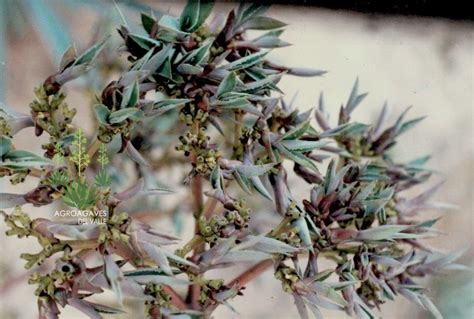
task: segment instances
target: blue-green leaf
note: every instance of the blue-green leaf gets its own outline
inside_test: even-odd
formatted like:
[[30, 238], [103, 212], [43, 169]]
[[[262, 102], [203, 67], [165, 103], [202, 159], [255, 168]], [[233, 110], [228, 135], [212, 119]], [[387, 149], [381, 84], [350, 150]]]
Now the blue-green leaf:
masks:
[[257, 30], [269, 30], [281, 28], [286, 26], [287, 24], [273, 18], [261, 16], [256, 16], [249, 19], [239, 27], [243, 29], [244, 30], [250, 29]]
[[137, 120], [141, 119], [142, 118], [144, 114], [141, 110], [134, 108], [126, 108], [111, 113], [109, 117], [109, 123], [114, 124], [120, 123], [128, 119]]
[[134, 107], [137, 103], [139, 98], [139, 86], [138, 81], [137, 79], [134, 83], [126, 88], [124, 93], [122, 99], [120, 107], [122, 109]]
[[220, 84], [217, 91], [217, 97], [221, 97], [223, 93], [224, 94], [230, 92], [235, 88], [236, 82], [236, 76], [234, 72], [229, 72], [222, 82]]
[[214, 3], [213, 1], [188, 0], [187, 4], [183, 10], [180, 17], [180, 26], [181, 30], [189, 32], [193, 32], [199, 28], [205, 21], [213, 9]]
[[53, 165], [53, 163], [50, 159], [43, 157], [37, 155], [28, 151], [20, 150], [11, 150], [3, 156], [2, 162], [0, 162], [0, 166], [10, 167], [15, 168], [23, 168], [39, 166], [48, 165]]
[[77, 58], [73, 64], [73, 65], [90, 64], [98, 55], [105, 46], [108, 39], [108, 37], [98, 43], [94, 45], [88, 49], [81, 55]]
[[144, 114], [152, 116], [162, 114], [168, 111], [179, 107], [184, 105], [190, 101], [189, 99], [165, 99], [167, 100], [162, 100], [157, 102], [146, 104], [143, 108]]
[[287, 149], [291, 151], [306, 152], [311, 151], [315, 149], [320, 148], [331, 142], [327, 140], [312, 141], [300, 140], [284, 140], [279, 143], [282, 145]]
[[263, 58], [269, 52], [265, 52], [261, 51], [249, 55], [229, 63], [228, 64], [224, 66], [224, 68], [230, 71], [232, 71], [244, 69], [248, 68], [256, 64], [262, 62]]

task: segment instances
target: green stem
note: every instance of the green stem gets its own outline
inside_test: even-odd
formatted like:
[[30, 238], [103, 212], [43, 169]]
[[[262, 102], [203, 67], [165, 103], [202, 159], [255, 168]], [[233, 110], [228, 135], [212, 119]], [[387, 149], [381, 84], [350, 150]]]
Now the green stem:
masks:
[[267, 234], [268, 237], [275, 237], [281, 234], [286, 227], [293, 219], [293, 218], [286, 216], [281, 221], [277, 226], [277, 227]]
[[234, 134], [234, 138], [233, 153], [232, 158], [237, 158], [240, 154], [237, 153], [239, 147], [241, 143], [240, 141], [241, 135], [242, 125], [243, 115], [240, 111], [236, 111], [235, 114], [235, 119]]
[[193, 236], [193, 238], [184, 245], [183, 248], [179, 250], [178, 254], [182, 257], [184, 257], [190, 252], [197, 247], [203, 243], [204, 243], [204, 240], [202, 236], [197, 234]]
[[90, 159], [92, 160], [93, 157], [100, 147], [101, 143], [101, 141], [96, 138], [94, 142], [89, 146], [87, 153], [88, 154]]
[[89, 239], [85, 240], [65, 240], [60, 243], [65, 244], [69, 246], [74, 250], [92, 249], [97, 248], [98, 244], [97, 240], [93, 239]]

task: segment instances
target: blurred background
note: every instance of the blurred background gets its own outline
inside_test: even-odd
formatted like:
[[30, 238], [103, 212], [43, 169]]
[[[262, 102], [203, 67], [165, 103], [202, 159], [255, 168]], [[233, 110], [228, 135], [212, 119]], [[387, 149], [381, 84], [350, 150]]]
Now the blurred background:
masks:
[[[283, 39], [293, 45], [271, 52], [271, 58], [286, 65], [310, 67], [329, 71], [324, 77], [314, 78], [285, 77], [280, 84], [289, 100], [295, 96], [295, 104], [303, 110], [316, 105], [320, 92], [324, 91], [326, 104], [335, 122], [340, 104], [346, 101], [355, 79], [359, 78], [361, 90], [370, 93], [354, 115], [356, 121], [371, 122], [387, 100], [393, 118], [411, 104], [411, 117], [428, 116], [417, 128], [402, 136], [392, 153], [401, 161], [433, 154], [428, 166], [439, 172], [426, 187], [445, 179], [444, 187], [435, 195], [435, 201], [448, 202], [459, 207], [456, 211], [425, 213], [443, 217], [437, 227], [445, 234], [427, 243], [442, 251], [468, 248], [462, 263], [473, 266], [473, 246], [474, 133], [473, 129], [474, 53], [474, 26], [467, 13], [438, 10], [427, 5], [412, 9], [401, 6], [373, 7], [369, 5], [349, 6], [322, 1], [319, 7], [296, 1], [293, 6], [282, 1], [268, 10], [268, 15], [288, 23]], [[114, 39], [104, 57], [113, 57], [120, 42], [115, 28], [126, 21], [130, 26], [139, 26], [139, 12], [165, 11], [178, 15], [184, 3], [177, 1], [119, 1], [81, 0], [0, 0], [0, 102], [20, 112], [27, 113], [29, 104], [34, 98], [33, 89], [56, 69], [61, 55], [72, 41], [81, 49], [107, 34], [112, 34]], [[37, 313], [33, 286], [29, 286], [19, 253], [33, 249], [34, 242], [4, 236], [5, 225], [0, 223], [0, 318], [35, 318]], [[237, 314], [222, 306], [215, 314], [215, 318], [298, 318], [290, 296], [283, 293], [278, 283], [268, 271], [245, 289], [245, 296], [235, 298], [232, 302]], [[432, 288], [431, 295], [445, 318], [474, 318], [474, 285], [473, 272], [452, 272], [427, 282]], [[67, 86], [69, 105], [78, 109], [80, 115], [76, 119], [76, 125], [81, 126], [90, 115], [91, 98], [102, 90], [104, 83], [98, 74], [91, 73], [85, 80], [76, 81]], [[429, 314], [401, 298], [396, 302], [385, 305], [379, 315], [383, 318], [429, 318]], [[40, 145], [43, 140], [32, 140], [33, 128], [22, 130], [14, 139], [17, 146], [41, 153]], [[18, 192], [30, 190], [35, 180], [30, 180], [13, 190], [4, 178], [0, 183], [2, 190]], [[236, 4], [217, 3], [214, 13], [225, 14]], [[62, 318], [84, 318], [81, 314], [67, 308]], [[345, 318], [343, 313], [326, 311], [325, 318]], [[192, 227], [191, 221], [184, 221], [184, 229]], [[135, 313], [122, 318], [141, 318]], [[87, 132], [91, 124], [84, 124]]]

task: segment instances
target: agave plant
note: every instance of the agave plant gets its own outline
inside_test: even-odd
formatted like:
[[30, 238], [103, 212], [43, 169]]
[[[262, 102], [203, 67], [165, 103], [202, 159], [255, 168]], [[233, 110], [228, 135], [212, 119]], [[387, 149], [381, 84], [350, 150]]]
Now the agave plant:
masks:
[[[43, 249], [35, 254], [23, 253], [27, 268], [36, 267], [49, 259], [57, 266], [35, 272], [28, 282], [37, 286], [39, 318], [58, 318], [63, 307], [72, 306], [92, 318], [125, 312], [123, 298], [133, 298], [144, 305], [145, 315], [154, 318], [210, 318], [216, 308], [243, 294], [244, 286], [265, 271], [272, 270], [286, 292], [292, 296], [301, 318], [322, 317], [321, 308], [339, 310], [358, 318], [375, 318], [374, 309], [402, 295], [440, 317], [419, 278], [447, 269], [464, 268], [453, 263], [462, 253], [439, 254], [425, 246], [419, 239], [439, 234], [433, 227], [437, 219], [420, 221], [416, 214], [428, 208], [437, 208], [429, 199], [438, 186], [409, 199], [402, 191], [423, 184], [434, 172], [425, 168], [426, 156], [407, 163], [399, 163], [389, 152], [399, 136], [417, 124], [422, 118], [405, 120], [406, 111], [392, 124], [386, 125], [386, 106], [374, 124], [351, 122], [351, 115], [365, 97], [356, 82], [347, 101], [340, 109], [337, 123], [330, 123], [322, 94], [317, 108], [302, 112], [286, 102], [278, 85], [282, 76], [322, 76], [325, 71], [274, 64], [267, 57], [269, 50], [289, 45], [280, 38], [286, 24], [265, 15], [267, 6], [242, 4], [223, 20], [216, 18], [208, 22], [213, 6], [212, 2], [189, 1], [179, 17], [141, 15], [143, 33], [134, 33], [125, 25], [118, 29], [128, 63], [120, 76], [103, 87], [95, 102], [96, 131], [88, 137], [73, 122], [76, 110], [66, 105], [66, 83], [97, 67], [101, 51], [107, 44], [107, 38], [78, 55], [73, 45], [64, 55], [58, 71], [48, 77], [36, 90], [36, 98], [31, 104], [31, 114], [22, 114], [3, 108], [0, 125], [2, 135], [0, 172], [14, 183], [22, 183], [27, 176], [38, 179], [37, 186], [25, 194], [0, 194], [1, 208], [13, 211], [2, 213], [9, 228], [7, 235], [36, 238]], [[175, 197], [176, 206], [167, 212], [174, 219], [183, 214], [195, 219], [195, 229], [189, 240], [174, 251], [166, 247], [180, 242], [178, 237], [152, 228], [149, 215], [133, 209], [132, 199], [161, 195]], [[88, 223], [29, 217], [27, 204], [43, 207], [53, 215], [55, 204], [89, 213]], [[14, 134], [27, 126], [34, 126], [36, 135], [49, 135], [43, 156], [14, 148]], [[159, 173], [177, 167], [187, 193], [184, 197], [162, 186]], [[252, 264], [237, 277], [216, 279], [208, 276], [208, 270]], [[120, 308], [90, 302], [90, 296], [102, 293], [106, 289], [113, 290]], [[293, 196], [302, 189], [288, 183], [290, 173], [311, 189], [305, 200], [299, 201]], [[264, 225], [252, 217], [264, 215], [264, 210], [273, 213], [269, 223]], [[160, 203], [152, 202], [153, 218], [166, 213]], [[180, 284], [189, 287], [186, 297], [176, 291]], [[264, 31], [255, 38], [249, 37], [247, 30]], [[331, 260], [333, 267], [323, 268], [320, 259]], [[91, 266], [91, 256], [98, 257], [102, 265]], [[97, 218], [104, 211], [106, 221]]]

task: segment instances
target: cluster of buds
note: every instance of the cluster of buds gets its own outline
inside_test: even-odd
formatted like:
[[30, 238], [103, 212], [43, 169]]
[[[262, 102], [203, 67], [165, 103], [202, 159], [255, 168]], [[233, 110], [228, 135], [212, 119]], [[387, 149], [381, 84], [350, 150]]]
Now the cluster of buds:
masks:
[[230, 202], [232, 203], [227, 203], [223, 206], [228, 210], [224, 214], [228, 220], [232, 222], [235, 226], [237, 230], [248, 226], [248, 223], [251, 217], [250, 216], [251, 212], [252, 212], [250, 208], [246, 207], [246, 203], [245, 199], [239, 199], [241, 200]]
[[206, 135], [205, 128], [202, 127], [198, 132], [199, 133], [195, 133], [188, 131], [184, 136], [180, 136], [179, 138], [181, 145], [176, 146], [176, 150], [184, 152], [185, 156], [189, 156], [193, 151], [197, 151], [201, 152], [207, 149], [208, 144], [210, 137]]
[[171, 308], [173, 307], [171, 302], [172, 298], [170, 295], [165, 292], [162, 285], [157, 284], [150, 282], [145, 285], [144, 291], [145, 295], [151, 296], [154, 299], [145, 301], [145, 312], [149, 317], [155, 318], [160, 315], [160, 308], [164, 307], [167, 308]]
[[189, 275], [190, 280], [191, 280], [200, 287], [199, 303], [204, 306], [212, 305], [217, 303], [215, 296], [217, 294], [225, 289], [224, 284], [224, 280], [220, 279], [205, 279], [201, 276], [197, 275]]
[[251, 141], [255, 141], [260, 140], [262, 135], [261, 134], [256, 128], [248, 127], [242, 127], [240, 130], [239, 136], [239, 140], [233, 147], [234, 154], [237, 159], [242, 159], [243, 155], [245, 151], [245, 145], [246, 145]]
[[288, 293], [292, 293], [294, 291], [294, 287], [295, 283], [299, 282], [300, 278], [295, 270], [283, 264], [280, 264], [277, 268], [274, 274], [275, 278], [281, 281], [283, 290]]
[[57, 289], [57, 285], [63, 284], [67, 281], [72, 279], [77, 266], [73, 264], [72, 260], [71, 251], [72, 253], [71, 247], [67, 246], [64, 248], [64, 252], [63, 256], [56, 261], [56, 268], [46, 275], [42, 275], [38, 272], [34, 272], [30, 277], [28, 283], [31, 284], [35, 284], [38, 286], [35, 291], [35, 294], [38, 296], [47, 295], [53, 297]]
[[13, 136], [12, 132], [12, 128], [7, 118], [0, 116], [0, 135], [5, 136], [11, 137]]
[[214, 215], [208, 220], [203, 216], [200, 217], [198, 221], [198, 228], [199, 234], [203, 237], [206, 242], [213, 243], [217, 242], [219, 238], [223, 237], [223, 231], [229, 224], [229, 220], [222, 216]]
[[[176, 146], [176, 150], [183, 151], [185, 156], [195, 155], [195, 159], [192, 164], [193, 166], [193, 171], [197, 174], [203, 176], [208, 176], [216, 166], [219, 156], [220, 156], [218, 151], [209, 145], [210, 136], [206, 135], [206, 129], [202, 125], [196, 133], [189, 131], [183, 136], [179, 137], [181, 144]], [[202, 111], [199, 109], [198, 113]]]
[[169, 98], [180, 98], [184, 96], [183, 92], [182, 85], [176, 85], [171, 87], [165, 83], [158, 83], [157, 88], [156, 86], [156, 91], [161, 93], [168, 97]]
[[371, 144], [366, 141], [362, 136], [347, 136], [343, 134], [335, 139], [336, 141], [342, 145], [344, 145], [345, 149], [349, 151], [355, 158], [368, 157], [372, 157], [378, 155], [371, 149]]
[[34, 122], [36, 135], [39, 136], [45, 131], [50, 135], [50, 142], [41, 146], [46, 150], [45, 156], [51, 158], [54, 156], [56, 145], [61, 139], [70, 134], [73, 130], [71, 122], [76, 113], [76, 109], [71, 109], [64, 101], [65, 97], [65, 93], [59, 92], [48, 94], [42, 85], [41, 86], [35, 89], [36, 99], [30, 105], [33, 122]]
[[57, 241], [53, 243], [49, 241], [44, 237], [40, 238], [39, 236], [38, 241], [42, 244], [43, 248], [39, 253], [34, 254], [22, 253], [19, 257], [27, 261], [24, 268], [28, 269], [36, 265], [40, 265], [47, 259], [53, 255], [64, 250], [67, 245], [61, 243]]
[[27, 168], [25, 169], [17, 169], [1, 168], [0, 171], [0, 177], [9, 176], [11, 176], [9, 180], [12, 185], [17, 185], [15, 184], [23, 183], [28, 175], [31, 173], [31, 170]]
[[27, 214], [23, 212], [19, 206], [16, 206], [12, 214], [8, 215], [2, 211], [1, 212], [4, 216], [5, 222], [10, 229], [5, 232], [9, 236], [16, 236], [19, 238], [26, 237], [32, 234], [32, 223], [31, 219]]
[[192, 126], [197, 124], [196, 123], [200, 124], [200, 126], [204, 127], [207, 122], [209, 118], [209, 113], [205, 111], [200, 108], [197, 108], [194, 104], [189, 103], [187, 106], [182, 109], [179, 115], [180, 120], [188, 126]]
[[290, 246], [297, 247], [301, 247], [302, 243], [301, 239], [295, 231], [292, 230], [284, 232], [278, 236], [278, 239], [283, 242], [289, 244]]
[[218, 152], [212, 149], [208, 149], [210, 150], [206, 150], [199, 152], [201, 153], [197, 156], [195, 164], [194, 162], [193, 164], [193, 168], [196, 173], [203, 176], [208, 176], [216, 166], [217, 164]]
[[128, 227], [130, 223], [130, 219], [127, 213], [123, 212], [121, 213], [112, 215], [110, 218], [108, 218], [106, 223], [99, 226], [100, 233], [98, 240], [99, 243], [105, 243], [111, 241], [111, 242], [116, 241], [128, 242], [130, 236], [126, 233]]
[[244, 206], [245, 202], [244, 200], [230, 202], [225, 205], [226, 209], [222, 216], [220, 215], [214, 215], [208, 220], [203, 216], [200, 217], [198, 221], [198, 227], [199, 235], [201, 235], [206, 242], [213, 244], [222, 238], [227, 238], [233, 230], [239, 230], [248, 227], [248, 223], [250, 219], [251, 209]]
[[102, 124], [99, 126], [97, 138], [104, 143], [110, 143], [115, 135], [119, 135], [123, 136], [127, 141], [130, 137], [130, 132], [132, 128], [133, 124], [132, 120], [129, 119], [122, 122], [115, 124]]
[[300, 218], [304, 217], [305, 213], [300, 210], [299, 210], [296, 202], [294, 201], [292, 201], [288, 207], [287, 212], [286, 210], [285, 216], [291, 219], [292, 220], [296, 220]]
[[12, 214], [8, 215], [4, 212], [0, 211], [4, 216], [5, 223], [11, 228], [6, 231], [7, 236], [16, 236], [19, 238], [32, 236], [37, 238], [38, 242], [43, 249], [38, 254], [32, 254], [24, 253], [20, 255], [21, 258], [27, 261], [25, 268], [29, 269], [35, 265], [40, 265], [48, 258], [58, 252], [63, 251], [66, 245], [61, 243], [50, 233], [45, 228], [45, 220], [39, 219], [31, 220], [31, 218], [17, 206]]
[[42, 275], [38, 272], [34, 272], [30, 277], [28, 281], [29, 284], [35, 284], [38, 286], [35, 290], [35, 295], [40, 296], [48, 295], [53, 298], [56, 290], [56, 282], [64, 280], [64, 273], [57, 270], [53, 270], [50, 274]]

